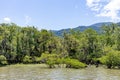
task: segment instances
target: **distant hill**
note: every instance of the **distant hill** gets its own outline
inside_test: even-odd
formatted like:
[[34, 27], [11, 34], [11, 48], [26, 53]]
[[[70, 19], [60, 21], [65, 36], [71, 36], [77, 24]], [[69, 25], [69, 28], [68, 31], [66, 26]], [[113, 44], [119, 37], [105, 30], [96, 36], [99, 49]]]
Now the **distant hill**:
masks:
[[[71, 28], [58, 30], [52, 30], [53, 33], [58, 36], [62, 36], [63, 32], [68, 32], [72, 29], [78, 31], [76, 30], [82, 31], [87, 30], [85, 29], [91, 28], [97, 31], [98, 32], [102, 31], [101, 30], [101, 27], [104, 25], [109, 25], [113, 23], [114, 22], [99, 22], [101, 23], [97, 23], [87, 26], [79, 26], [75, 28]], [[120, 25], [120, 21], [119, 23], [116, 24]]]

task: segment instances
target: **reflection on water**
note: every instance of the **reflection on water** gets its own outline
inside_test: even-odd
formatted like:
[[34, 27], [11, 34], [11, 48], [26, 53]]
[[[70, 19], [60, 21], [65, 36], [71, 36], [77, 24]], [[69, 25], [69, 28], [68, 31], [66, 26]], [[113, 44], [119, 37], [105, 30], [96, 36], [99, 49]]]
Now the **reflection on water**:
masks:
[[120, 80], [120, 70], [106, 69], [101, 67], [97, 68], [96, 68], [93, 66], [89, 67], [85, 69], [72, 69], [60, 68], [50, 69], [44, 68], [40, 68], [40, 66], [9, 66], [5, 67], [0, 67], [0, 80]]

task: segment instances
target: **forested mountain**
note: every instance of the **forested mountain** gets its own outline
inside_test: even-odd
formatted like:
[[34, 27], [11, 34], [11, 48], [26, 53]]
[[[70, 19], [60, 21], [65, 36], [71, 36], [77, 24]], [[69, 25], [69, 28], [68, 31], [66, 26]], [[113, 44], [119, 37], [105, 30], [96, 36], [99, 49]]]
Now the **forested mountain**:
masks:
[[[97, 31], [97, 32], [101, 32], [101, 27], [105, 25], [109, 25], [114, 23], [112, 22], [99, 22], [101, 23], [97, 23], [87, 26], [79, 26], [75, 28], [72, 28], [73, 30], [78, 31], [83, 31], [89, 28], [91, 28]], [[55, 34], [55, 35], [60, 36], [64, 33], [62, 32], [68, 32], [72, 29], [69, 28], [68, 29], [54, 30], [51, 31]], [[120, 23], [116, 23], [119, 24], [120, 26]]]

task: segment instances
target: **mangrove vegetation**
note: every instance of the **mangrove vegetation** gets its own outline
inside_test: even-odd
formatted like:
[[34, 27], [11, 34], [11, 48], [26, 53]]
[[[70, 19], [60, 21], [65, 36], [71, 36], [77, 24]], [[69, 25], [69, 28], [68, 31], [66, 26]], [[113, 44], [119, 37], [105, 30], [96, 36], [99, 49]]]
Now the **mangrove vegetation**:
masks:
[[4, 23], [0, 24], [0, 65], [6, 65], [19, 63], [28, 64], [39, 64], [43, 63], [47, 64], [50, 68], [54, 68], [57, 64], [58, 66], [65, 65], [67, 69], [68, 68], [77, 68], [75, 69], [87, 67], [88, 64], [94, 64], [97, 66], [100, 64], [105, 65], [109, 68], [120, 68], [120, 26], [116, 24], [106, 25], [108, 26], [104, 25], [101, 27], [101, 31], [99, 33], [94, 30], [90, 28], [85, 30], [86, 31], [77, 31], [71, 30], [69, 33], [65, 32], [64, 32], [62, 36], [57, 36], [51, 31], [43, 29], [42, 30], [38, 30], [36, 27], [32, 26], [22, 27], [17, 25], [13, 23], [7, 24]]

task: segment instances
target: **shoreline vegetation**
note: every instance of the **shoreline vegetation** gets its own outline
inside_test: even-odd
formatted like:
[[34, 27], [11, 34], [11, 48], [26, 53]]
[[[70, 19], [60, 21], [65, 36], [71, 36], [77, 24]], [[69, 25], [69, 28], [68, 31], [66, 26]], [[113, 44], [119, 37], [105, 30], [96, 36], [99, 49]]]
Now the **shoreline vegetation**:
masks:
[[[54, 65], [54, 68], [49, 68], [49, 65], [48, 65], [44, 63], [38, 64], [25, 64], [21, 63], [19, 64], [18, 62], [17, 64], [13, 64], [4, 66], [2, 67], [13, 67], [11, 66], [18, 67], [37, 67], [45, 69], [49, 69], [60, 68], [66, 68], [66, 64]], [[83, 68], [78, 68], [81, 69], [85, 69]], [[71, 69], [75, 69], [77, 68], [73, 68]]]
[[[0, 68], [11, 67], [29, 67], [27, 68], [32, 67], [39, 67], [41, 69], [56, 69], [61, 68], [65, 69], [63, 68], [70, 69], [83, 69], [87, 68], [92, 67], [96, 68], [96, 65], [88, 65], [87, 67], [83, 68], [66, 68], [66, 64], [54, 65], [56, 67], [52, 68], [49, 68], [49, 65], [45, 64], [46, 63], [36, 64], [28, 64], [18, 63], [16, 64], [12, 64], [4, 66], [1, 66]], [[107, 70], [107, 67], [105, 65], [101, 65], [98, 67], [102, 68], [106, 68]], [[115, 68], [114, 67], [114, 69], [115, 69]], [[116, 69], [117, 69], [117, 68], [116, 67]]]
[[59, 67], [64, 64], [66, 68], [76, 68], [74, 69], [84, 68], [88, 66], [89, 65], [96, 65], [96, 67], [99, 67], [99, 65], [104, 65], [108, 68], [120, 68], [120, 26], [116, 24], [106, 25], [108, 26], [104, 25], [101, 28], [101, 32], [99, 33], [94, 30], [90, 28], [85, 30], [85, 31], [76, 31], [71, 29], [69, 32], [64, 32], [62, 36], [58, 36], [54, 35], [51, 31], [45, 30], [46, 29], [39, 30], [33, 26], [22, 27], [17, 25], [13, 23], [8, 24], [4, 23], [0, 24], [0, 66], [3, 66], [15, 64], [45, 64], [50, 68], [55, 68], [57, 64], [58, 68]]

